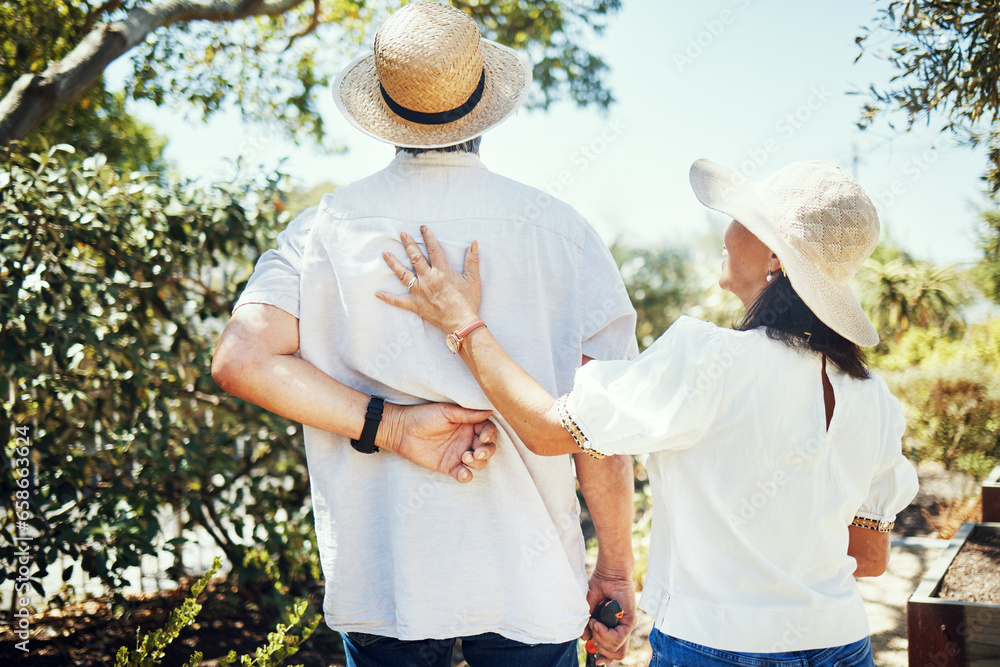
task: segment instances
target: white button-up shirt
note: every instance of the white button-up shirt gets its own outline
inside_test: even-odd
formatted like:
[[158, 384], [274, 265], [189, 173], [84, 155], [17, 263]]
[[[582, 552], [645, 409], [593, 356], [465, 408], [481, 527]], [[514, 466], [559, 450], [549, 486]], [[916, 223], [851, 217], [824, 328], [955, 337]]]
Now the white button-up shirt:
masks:
[[[583, 354], [598, 359], [626, 359], [636, 355], [635, 314], [606, 244], [573, 209], [545, 194], [487, 171], [476, 155], [431, 153], [414, 156], [400, 152], [385, 170], [324, 196], [320, 204], [297, 217], [279, 237], [279, 246], [263, 255], [237, 305], [265, 302], [299, 318], [300, 356], [344, 384], [401, 405], [440, 400], [479, 410], [492, 408], [461, 359], [447, 350], [444, 334], [412, 314], [375, 299], [376, 291], [406, 292], [380, 255], [387, 250], [406, 260], [398, 235], [403, 230], [419, 240], [419, 226], [426, 223], [439, 239], [452, 266], [461, 267], [472, 240], [479, 240], [483, 289], [481, 317], [512, 357], [554, 396], [569, 391]], [[332, 628], [405, 639], [446, 638], [493, 632], [526, 643], [565, 642], [579, 635], [587, 620], [584, 550], [571, 456], [539, 457], [529, 452], [499, 416], [502, 435], [490, 464], [466, 486], [387, 452], [366, 455], [354, 451], [346, 437], [306, 427], [305, 437], [317, 537], [326, 584], [325, 619]]]
[[665, 634], [721, 650], [749, 652], [781, 652], [837, 647], [868, 636], [866, 612], [853, 574], [857, 564], [848, 554], [848, 526], [855, 516], [890, 523], [918, 491], [915, 469], [900, 451], [905, 424], [902, 409], [880, 376], [856, 381], [827, 365], [837, 404], [827, 431], [820, 355], [801, 352], [769, 338], [762, 329], [740, 332], [682, 317], [652, 346], [633, 362], [593, 362], [578, 370], [574, 391], [559, 400], [565, 417], [584, 447], [601, 454], [650, 454], [647, 465], [653, 498], [653, 522], [647, 574], [640, 606], [655, 618], [655, 627]]

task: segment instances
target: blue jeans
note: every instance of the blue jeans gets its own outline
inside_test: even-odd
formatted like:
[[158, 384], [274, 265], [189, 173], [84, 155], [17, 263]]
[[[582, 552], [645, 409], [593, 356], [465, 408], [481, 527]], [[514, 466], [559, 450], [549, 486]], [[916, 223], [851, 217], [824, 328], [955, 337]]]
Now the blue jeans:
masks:
[[[404, 641], [389, 637], [359, 633], [341, 633], [347, 658], [347, 667], [450, 667], [455, 639]], [[559, 644], [525, 644], [508, 639], [494, 633], [462, 637], [462, 646], [465, 659], [471, 667], [578, 667], [577, 640]]]
[[774, 653], [747, 653], [718, 650], [665, 635], [654, 628], [650, 635], [653, 657], [649, 667], [711, 667], [736, 665], [744, 667], [874, 667], [870, 642], [868, 638], [844, 646], [832, 648]]

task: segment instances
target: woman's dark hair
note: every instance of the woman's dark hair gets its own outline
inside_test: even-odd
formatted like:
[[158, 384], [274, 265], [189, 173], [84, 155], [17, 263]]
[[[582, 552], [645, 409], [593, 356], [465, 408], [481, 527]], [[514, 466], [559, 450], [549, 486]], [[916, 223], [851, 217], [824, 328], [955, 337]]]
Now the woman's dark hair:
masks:
[[865, 352], [856, 344], [848, 340], [823, 323], [802, 300], [792, 286], [790, 280], [779, 272], [774, 274], [774, 281], [765, 287], [748, 309], [742, 320], [734, 328], [745, 331], [763, 327], [770, 339], [782, 342], [794, 348], [813, 351], [825, 355], [836, 368], [855, 379], [866, 379], [870, 377]]

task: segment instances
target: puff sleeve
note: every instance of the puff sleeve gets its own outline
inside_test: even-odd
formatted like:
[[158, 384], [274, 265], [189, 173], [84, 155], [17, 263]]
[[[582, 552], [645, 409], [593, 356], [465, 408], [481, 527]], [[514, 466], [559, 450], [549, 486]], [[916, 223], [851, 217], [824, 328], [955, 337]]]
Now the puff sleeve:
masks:
[[882, 404], [885, 415], [883, 422], [883, 451], [874, 473], [866, 500], [856, 513], [855, 524], [884, 531], [888, 531], [895, 520], [896, 515], [912, 501], [918, 490], [918, 480], [913, 464], [903, 456], [901, 447], [902, 437], [905, 430], [905, 419], [899, 402], [890, 392], [883, 379], [878, 377], [883, 396]]
[[577, 371], [572, 392], [558, 399], [558, 410], [563, 424], [583, 450], [596, 457], [619, 454], [642, 454], [665, 449], [681, 450], [694, 445], [705, 433], [720, 406], [728, 352], [723, 338], [713, 324], [682, 316], [654, 344], [633, 361], [592, 361]]

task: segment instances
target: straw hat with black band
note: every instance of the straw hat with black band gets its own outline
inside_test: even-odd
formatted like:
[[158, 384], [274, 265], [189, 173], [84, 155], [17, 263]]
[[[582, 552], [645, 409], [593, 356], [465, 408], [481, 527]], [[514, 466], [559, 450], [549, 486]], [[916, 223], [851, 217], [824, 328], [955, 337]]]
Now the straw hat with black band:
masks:
[[435, 148], [458, 144], [472, 139], [505, 120], [518, 109], [530, 88], [531, 70], [525, 58], [514, 50], [482, 38], [474, 21], [464, 12], [446, 5], [430, 2], [413, 2], [395, 12], [375, 34], [374, 53], [361, 56], [348, 65], [332, 85], [335, 101], [346, 118], [361, 131], [381, 141], [402, 147]]
[[690, 168], [690, 181], [697, 198], [708, 207], [724, 213], [741, 223], [777, 256], [795, 291], [820, 320], [845, 338], [861, 346], [870, 347], [878, 344], [879, 336], [850, 288], [850, 281], [878, 244], [880, 229], [877, 213], [869, 197], [851, 176], [835, 165], [820, 160], [791, 163], [763, 181], [751, 182], [740, 174], [709, 160], [699, 159]]

